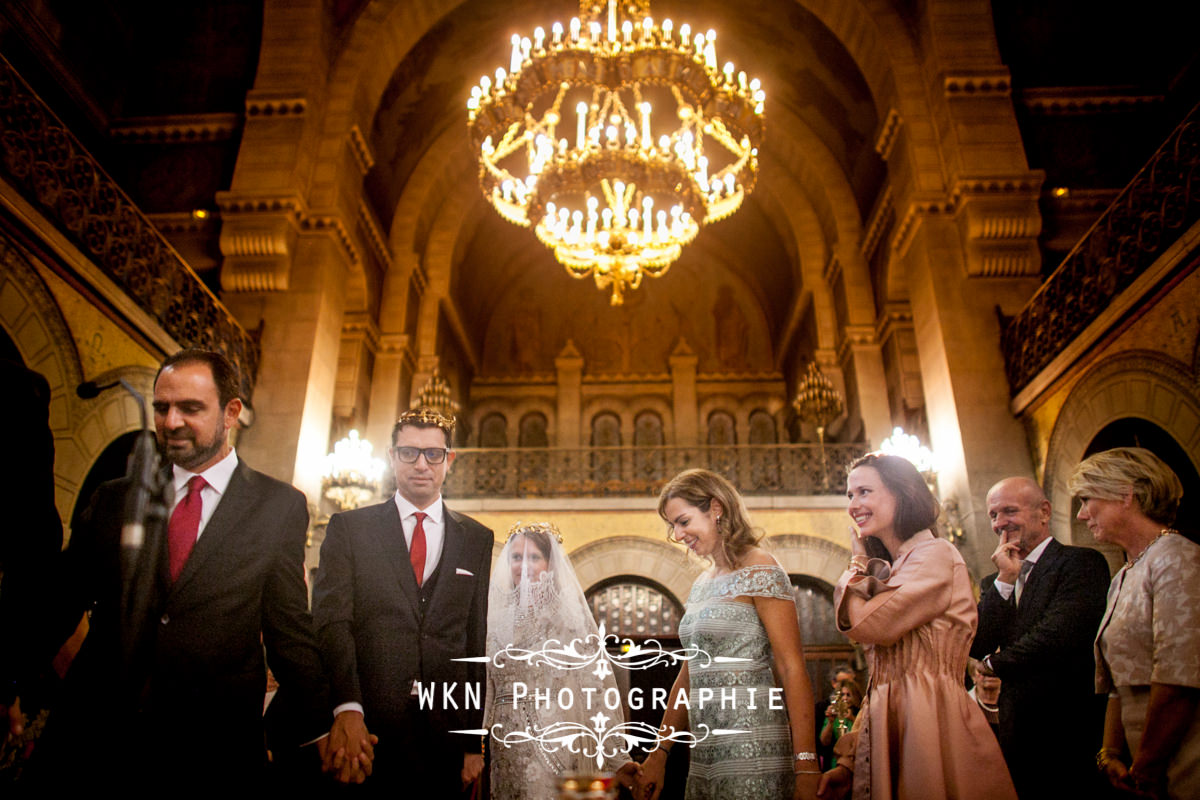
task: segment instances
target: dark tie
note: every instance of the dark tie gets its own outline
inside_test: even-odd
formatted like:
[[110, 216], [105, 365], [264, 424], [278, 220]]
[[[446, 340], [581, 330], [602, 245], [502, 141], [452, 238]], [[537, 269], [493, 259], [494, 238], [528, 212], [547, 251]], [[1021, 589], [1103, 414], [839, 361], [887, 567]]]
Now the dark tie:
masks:
[[426, 556], [426, 540], [423, 522], [427, 515], [422, 512], [414, 512], [416, 523], [414, 528], [410, 550], [410, 559], [418, 587], [422, 585]]
[[1016, 599], [1016, 603], [1019, 605], [1027, 583], [1028, 577], [1034, 566], [1035, 562], [1024, 560], [1021, 565], [1018, 578], [1014, 590], [1014, 595]]
[[187, 484], [188, 492], [175, 508], [170, 518], [168, 528], [169, 569], [172, 583], [178, 578], [197, 540], [202, 512], [202, 490], [207, 484], [204, 478], [198, 475], [192, 477]]

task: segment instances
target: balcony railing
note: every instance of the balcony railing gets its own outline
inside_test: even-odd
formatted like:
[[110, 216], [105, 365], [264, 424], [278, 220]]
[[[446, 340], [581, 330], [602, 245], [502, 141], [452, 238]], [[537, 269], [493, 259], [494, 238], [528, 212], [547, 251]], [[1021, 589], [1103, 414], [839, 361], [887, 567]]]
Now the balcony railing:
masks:
[[816, 444], [671, 447], [598, 447], [584, 448], [460, 449], [444, 487], [448, 497], [470, 498], [654, 496], [672, 476], [691, 467], [704, 467], [722, 473], [746, 495], [800, 495], [839, 494], [844, 490], [847, 464], [867, 450], [866, 444], [831, 444], [822, 449]]
[[0, 56], [0, 175], [8, 181], [77, 247], [181, 345], [203, 347], [224, 353], [240, 368], [245, 397], [251, 396], [258, 360], [258, 346], [154, 226], [7, 62]]
[[1002, 343], [1010, 389], [1015, 394], [1021, 391], [1123, 291], [1200, 218], [1200, 190], [1196, 190], [1200, 176], [1200, 107], [1196, 107], [1178, 127], [1069, 254], [1019, 314], [1004, 328]]

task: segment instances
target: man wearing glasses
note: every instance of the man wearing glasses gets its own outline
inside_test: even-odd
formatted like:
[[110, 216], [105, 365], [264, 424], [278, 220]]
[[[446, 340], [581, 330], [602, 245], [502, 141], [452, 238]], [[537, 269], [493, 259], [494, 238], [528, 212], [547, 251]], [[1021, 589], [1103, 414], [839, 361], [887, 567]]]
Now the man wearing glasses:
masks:
[[[487, 596], [493, 540], [492, 532], [472, 519], [445, 508], [440, 491], [456, 453], [450, 448], [454, 419], [426, 407], [403, 413], [393, 428], [389, 458], [396, 477], [397, 493], [382, 504], [333, 515], [328, 526], [313, 594], [314, 618], [330, 683], [335, 716], [325, 765], [346, 782], [362, 782], [395, 796], [455, 797], [479, 776], [483, 765], [478, 738], [449, 732], [482, 727], [482, 708], [465, 707], [464, 692], [468, 683], [482, 697], [483, 665], [453, 660], [485, 655]], [[432, 702], [421, 702], [417, 687], [436, 687]]]

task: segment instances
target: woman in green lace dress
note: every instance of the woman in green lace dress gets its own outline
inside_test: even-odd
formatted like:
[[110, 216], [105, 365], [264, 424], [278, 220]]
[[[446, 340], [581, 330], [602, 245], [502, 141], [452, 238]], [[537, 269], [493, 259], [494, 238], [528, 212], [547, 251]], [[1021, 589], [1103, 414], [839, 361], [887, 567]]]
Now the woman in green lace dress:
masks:
[[[757, 546], [762, 534], [751, 527], [741, 496], [724, 477], [699, 468], [679, 474], [662, 490], [657, 510], [669, 526], [669, 536], [713, 564], [693, 585], [679, 629], [684, 648], [694, 648], [695, 656], [684, 663], [671, 691], [660, 731], [660, 745], [647, 756], [639, 784], [639, 797], [655, 800], [661, 792], [668, 750], [681, 742], [674, 733], [687, 729], [697, 740], [691, 751], [686, 796], [689, 800], [767, 800], [815, 797], [819, 775], [815, 751], [812, 694], [805, 662], [790, 580], [773, 556]], [[688, 697], [687, 709], [675, 702], [681, 691]]]

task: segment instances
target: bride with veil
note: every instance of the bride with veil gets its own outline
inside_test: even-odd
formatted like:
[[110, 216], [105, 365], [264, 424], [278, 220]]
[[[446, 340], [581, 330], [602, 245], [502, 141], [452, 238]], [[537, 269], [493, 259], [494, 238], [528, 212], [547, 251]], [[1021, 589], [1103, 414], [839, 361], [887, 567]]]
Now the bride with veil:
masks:
[[[599, 647], [597, 626], [561, 542], [561, 535], [552, 523], [518, 523], [514, 525], [492, 573], [489, 591], [487, 653], [494, 658], [488, 663], [485, 725], [491, 732], [491, 795], [494, 800], [534, 800], [556, 797], [559, 778], [572, 773], [604, 771], [614, 773], [628, 787], [638, 768], [623, 751], [604, 759], [602, 771], [596, 768], [594, 740], [591, 759], [583, 753], [586, 737], [579, 738], [574, 748], [515, 737], [510, 745], [503, 742], [505, 735], [520, 731], [535, 737], [557, 723], [575, 724], [594, 732], [597, 712], [609, 717], [608, 727], [622, 723], [622, 711], [606, 708], [601, 698], [617, 685], [611, 673], [599, 678], [594, 664], [575, 669], [556, 666], [539, 657], [513, 657], [550, 647], [568, 648], [574, 640], [577, 652], [592, 653]], [[556, 700], [568, 689], [574, 702], [566, 709]], [[535, 697], [538, 689], [543, 694], [540, 704]]]

